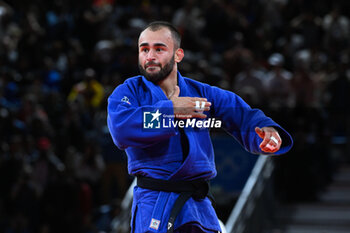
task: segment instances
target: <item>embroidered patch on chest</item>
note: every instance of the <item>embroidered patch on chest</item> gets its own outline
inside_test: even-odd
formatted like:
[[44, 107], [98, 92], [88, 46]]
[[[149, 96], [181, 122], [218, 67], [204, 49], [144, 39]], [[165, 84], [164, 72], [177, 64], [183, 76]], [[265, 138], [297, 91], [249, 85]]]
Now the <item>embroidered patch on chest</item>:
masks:
[[160, 220], [157, 220], [153, 218], [152, 217], [151, 222], [149, 227], [155, 230], [159, 230], [158, 229], [160, 225]]

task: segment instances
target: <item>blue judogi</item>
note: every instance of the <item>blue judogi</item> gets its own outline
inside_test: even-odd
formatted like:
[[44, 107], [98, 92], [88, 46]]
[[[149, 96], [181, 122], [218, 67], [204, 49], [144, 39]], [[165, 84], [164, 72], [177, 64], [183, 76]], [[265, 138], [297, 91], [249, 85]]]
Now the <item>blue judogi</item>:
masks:
[[[144, 113], [154, 113], [158, 111], [165, 116], [170, 116], [174, 115], [172, 103], [159, 86], [149, 81], [144, 76], [137, 76], [128, 79], [122, 84], [117, 87], [108, 99], [108, 116], [107, 123], [114, 142], [121, 149], [125, 149], [128, 156], [128, 168], [129, 174], [167, 180], [187, 180], [202, 179], [209, 180], [217, 176], [214, 161], [214, 154], [208, 128], [184, 128], [189, 144], [188, 155], [184, 162], [179, 129], [175, 127], [165, 127], [157, 129], [144, 129]], [[278, 129], [283, 142], [281, 149], [274, 154], [281, 154], [287, 152], [292, 146], [292, 138], [288, 133], [270, 118], [266, 117], [261, 110], [252, 109], [238, 96], [231, 92], [183, 77], [178, 72], [178, 84], [180, 88], [180, 96], [203, 97], [212, 103], [210, 112], [205, 112], [209, 118], [214, 117], [221, 120], [226, 131], [242, 144], [245, 149], [252, 153], [263, 154], [258, 145], [263, 141], [255, 132], [255, 127], [273, 126]], [[134, 187], [134, 200], [132, 210], [132, 227], [135, 232], [166, 232], [166, 226], [172, 206], [179, 194], [145, 189]], [[209, 199], [197, 200], [190, 198], [183, 207], [175, 222], [175, 228], [190, 222], [199, 226], [205, 231], [220, 231], [220, 227], [214, 210]]]

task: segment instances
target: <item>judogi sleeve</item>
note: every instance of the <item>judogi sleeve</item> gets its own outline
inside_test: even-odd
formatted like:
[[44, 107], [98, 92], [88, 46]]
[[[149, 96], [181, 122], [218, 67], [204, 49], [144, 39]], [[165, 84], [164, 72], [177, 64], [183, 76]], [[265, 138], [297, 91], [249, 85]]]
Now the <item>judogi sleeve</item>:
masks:
[[221, 119], [224, 127], [227, 132], [235, 137], [247, 151], [256, 154], [269, 154], [262, 151], [259, 146], [262, 140], [255, 132], [255, 127], [268, 127], [268, 126], [276, 128], [280, 135], [282, 140], [282, 144], [280, 150], [273, 154], [281, 154], [285, 153], [291, 149], [293, 142], [292, 138], [288, 132], [270, 118], [265, 115], [260, 109], [252, 109], [244, 100], [234, 93], [215, 87], [210, 87], [209, 89], [210, 93], [208, 93], [211, 98], [214, 117]]
[[172, 127], [156, 129], [143, 129], [143, 120], [144, 112], [155, 112], [159, 109], [161, 109], [161, 114], [174, 115], [172, 101], [168, 100], [161, 100], [152, 105], [147, 105], [139, 106], [139, 98], [147, 98], [144, 96], [139, 96], [125, 83], [117, 87], [108, 99], [107, 116], [107, 124], [114, 143], [118, 146], [119, 149], [125, 149], [129, 147], [137, 147], [142, 148], [150, 146], [160, 141], [168, 138], [177, 134], [176, 130]]

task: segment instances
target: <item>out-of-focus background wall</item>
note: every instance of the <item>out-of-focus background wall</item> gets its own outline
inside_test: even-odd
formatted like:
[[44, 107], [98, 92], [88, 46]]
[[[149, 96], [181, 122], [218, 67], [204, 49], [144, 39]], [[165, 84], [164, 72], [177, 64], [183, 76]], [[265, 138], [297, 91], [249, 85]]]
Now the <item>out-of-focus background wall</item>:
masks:
[[[179, 67], [183, 75], [236, 92], [252, 106], [260, 108], [290, 132], [295, 140], [295, 145], [291, 152], [280, 158], [274, 158], [276, 170], [275, 182], [278, 198], [283, 202], [316, 200], [318, 194], [332, 179], [332, 175], [340, 164], [350, 164], [349, 134], [350, 130], [349, 106], [350, 98], [350, 20], [349, 1], [265, 0], [190, 0], [167, 1], [153, 0], [94, 0], [78, 1], [61, 0], [43, 1], [0, 0], [0, 231], [8, 233], [87, 232], [108, 231], [111, 219], [118, 214], [121, 200], [132, 179], [127, 175], [125, 154], [113, 145], [106, 126], [106, 99], [116, 86], [127, 78], [138, 74], [136, 42], [141, 29], [153, 20], [164, 20], [172, 22], [182, 32], [185, 57]], [[106, 206], [108, 214], [101, 217], [101, 206]], [[221, 182], [230, 190], [228, 179]], [[213, 137], [222, 136], [220, 132], [213, 132]], [[219, 209], [218, 214], [227, 218]]]

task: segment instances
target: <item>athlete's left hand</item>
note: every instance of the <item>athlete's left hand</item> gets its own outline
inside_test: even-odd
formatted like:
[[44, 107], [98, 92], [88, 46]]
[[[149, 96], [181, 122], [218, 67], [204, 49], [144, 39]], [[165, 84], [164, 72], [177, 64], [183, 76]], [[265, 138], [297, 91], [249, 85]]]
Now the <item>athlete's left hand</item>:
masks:
[[262, 143], [260, 145], [261, 150], [264, 152], [273, 153], [277, 152], [280, 148], [282, 143], [280, 136], [275, 128], [271, 127], [263, 127], [261, 128], [257, 127], [256, 126], [255, 131], [259, 136], [259, 137], [263, 139]]

